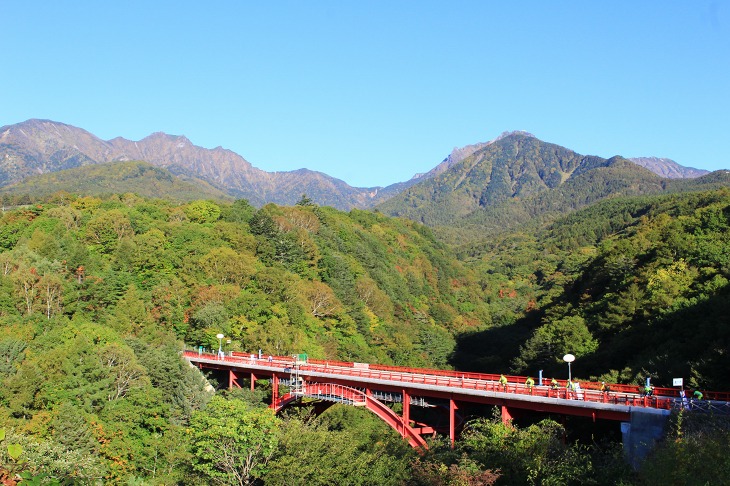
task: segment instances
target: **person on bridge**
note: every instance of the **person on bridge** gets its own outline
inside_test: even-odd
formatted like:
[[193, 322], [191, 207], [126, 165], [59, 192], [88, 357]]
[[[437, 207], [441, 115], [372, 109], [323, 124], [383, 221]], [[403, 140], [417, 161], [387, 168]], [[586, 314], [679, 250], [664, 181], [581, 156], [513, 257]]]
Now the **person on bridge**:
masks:
[[689, 405], [685, 390], [682, 387], [679, 392], [679, 394], [682, 404], [682, 408], [686, 410], [689, 410]]
[[574, 386], [573, 382], [569, 379], [566, 383], [566, 398], [572, 398], [572, 397], [574, 390]]
[[584, 395], [579, 382], [577, 381], [573, 384], [573, 388], [575, 393], [575, 398], [582, 400], [584, 399]]
[[601, 383], [600, 390], [604, 395], [608, 394], [609, 391], [610, 393], [610, 386], [605, 383], [607, 382], [604, 381], [602, 382]]
[[693, 398], [698, 400], [702, 400], [703, 398], [703, 393], [700, 391], [699, 390], [695, 390], [693, 393]]
[[502, 385], [503, 391], [507, 392], [507, 385], [508, 381], [506, 377], [502, 374], [501, 375], [499, 379], [499, 383]]
[[532, 377], [528, 377], [525, 382], [525, 384], [529, 393], [532, 394], [532, 390], [534, 385], [534, 379], [533, 381]]
[[559, 385], [558, 381], [554, 378], [552, 378], [551, 383], [550, 385], [553, 390], [555, 390], [559, 389]]

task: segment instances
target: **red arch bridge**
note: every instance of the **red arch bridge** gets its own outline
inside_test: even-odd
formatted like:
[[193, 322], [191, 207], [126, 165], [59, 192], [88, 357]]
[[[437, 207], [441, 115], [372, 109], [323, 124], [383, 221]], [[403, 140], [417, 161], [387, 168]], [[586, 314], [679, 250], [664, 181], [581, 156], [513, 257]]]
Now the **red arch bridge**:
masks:
[[[238, 353], [223, 356], [195, 351], [184, 351], [184, 358], [202, 370], [214, 370], [227, 374], [228, 388], [241, 387], [247, 378], [252, 391], [258, 379], [271, 379], [272, 395], [271, 409], [278, 411], [305, 398], [316, 400], [327, 405], [337, 403], [364, 407], [373, 412], [415, 447], [428, 447], [424, 438], [439, 431], [447, 433], [453, 446], [461, 421], [458, 410], [469, 403], [501, 407], [502, 419], [506, 422], [521, 412], [541, 413], [585, 417], [595, 420], [621, 421], [625, 448], [629, 442], [638, 444], [659, 435], [664, 422], [672, 409], [703, 410], [730, 413], [730, 393], [705, 392], [706, 400], [699, 401], [680, 398], [678, 389], [656, 389], [653, 396], [642, 396], [638, 386], [613, 384], [609, 393], [601, 392], [599, 383], [581, 383], [582, 391], [567, 390], [565, 380], [558, 380], [559, 388], [537, 384], [533, 386], [524, 385], [526, 377], [507, 376], [507, 385], [499, 383], [500, 375], [306, 359], [302, 356], [272, 357]], [[448, 417], [448, 426], [440, 428], [411, 419], [411, 406], [441, 408]], [[402, 403], [402, 414], [397, 414], [387, 403]], [[286, 393], [280, 395], [280, 384], [287, 387]]]

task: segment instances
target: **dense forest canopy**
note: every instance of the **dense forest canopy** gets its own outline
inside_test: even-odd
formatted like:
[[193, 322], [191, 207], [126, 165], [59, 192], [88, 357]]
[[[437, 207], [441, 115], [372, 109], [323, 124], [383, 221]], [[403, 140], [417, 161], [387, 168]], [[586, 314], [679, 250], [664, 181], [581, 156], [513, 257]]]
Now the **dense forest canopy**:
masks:
[[569, 215], [536, 234], [515, 232], [484, 245], [469, 245], [460, 250], [463, 258], [472, 259], [481, 278], [506, 287], [514, 301], [520, 301], [525, 312], [513, 315], [507, 325], [467, 334], [455, 356], [460, 365], [483, 360], [484, 369], [509, 359], [513, 373], [535, 373], [538, 368], [553, 374], [564, 366], [560, 358], [567, 352], [578, 356], [574, 368], [579, 375], [618, 382], [640, 383], [647, 377], [664, 386], [670, 386], [672, 377], [684, 377], [690, 387], [725, 389], [725, 370], [730, 369], [727, 352], [730, 336], [728, 299], [730, 271], [730, 191], [722, 189], [715, 191], [608, 200]]
[[[315, 205], [305, 196], [293, 207], [204, 200], [181, 203], [126, 194], [103, 197], [56, 194], [34, 204], [7, 209], [0, 220], [0, 404], [0, 441], [22, 446], [26, 457], [57, 477], [73, 476], [88, 481], [174, 483], [195, 480], [235, 483], [210, 451], [222, 438], [211, 434], [212, 423], [239, 429], [229, 445], [254, 461], [245, 478], [268, 478], [273, 485], [293, 466], [306, 471], [306, 459], [317, 453], [312, 442], [345, 451], [329, 465], [345, 477], [355, 477], [359, 467], [378, 472], [383, 484], [456, 484], [461, 479], [523, 483], [531, 477], [563, 478], [563, 484], [581, 484], [596, 452], [560, 444], [561, 426], [549, 421], [525, 430], [506, 433], [496, 421], [478, 421], [456, 453], [434, 446], [434, 455], [416, 459], [397, 439], [362, 417], [339, 418], [337, 411], [318, 421], [300, 417], [285, 420], [266, 415], [261, 396], [234, 393], [212, 399], [200, 374], [178, 358], [183, 343], [217, 349], [219, 332], [232, 341], [226, 350], [258, 350], [279, 355], [303, 352], [318, 358], [530, 374], [563, 372], [562, 355], [574, 353], [576, 377], [638, 383], [649, 375], [658, 385], [682, 375], [692, 387], [726, 389], [730, 274], [730, 190], [713, 191], [611, 199], [572, 214], [539, 231], [515, 231], [455, 250], [443, 244], [423, 225], [366, 211], [343, 212]], [[246, 445], [262, 431], [268, 431], [266, 447], [252, 450]], [[540, 463], [519, 462], [528, 441]], [[514, 456], [510, 470], [495, 451], [508, 449]], [[6, 470], [15, 462], [2, 451], [0, 462]], [[593, 469], [590, 481], [602, 485], [597, 469]], [[355, 422], [363, 435], [344, 431]], [[230, 422], [233, 413], [245, 422]]]
[[446, 366], [455, 334], [466, 329], [481, 328], [490, 323], [489, 307], [475, 283], [474, 273], [457, 261], [423, 226], [363, 211], [345, 213], [312, 205], [306, 200], [295, 207], [267, 206], [257, 211], [243, 200], [228, 204], [200, 200], [182, 205], [125, 194], [104, 199], [92, 197], [71, 198], [61, 195], [50, 201], [7, 212], [0, 223], [0, 244], [4, 268], [3, 319], [22, 322], [41, 314], [48, 319], [90, 320], [116, 330], [122, 335], [139, 335], [147, 328], [168, 330], [191, 345], [213, 346], [220, 331], [232, 340], [233, 350], [260, 349], [281, 355], [304, 351], [315, 357], [384, 362], [389, 364]]

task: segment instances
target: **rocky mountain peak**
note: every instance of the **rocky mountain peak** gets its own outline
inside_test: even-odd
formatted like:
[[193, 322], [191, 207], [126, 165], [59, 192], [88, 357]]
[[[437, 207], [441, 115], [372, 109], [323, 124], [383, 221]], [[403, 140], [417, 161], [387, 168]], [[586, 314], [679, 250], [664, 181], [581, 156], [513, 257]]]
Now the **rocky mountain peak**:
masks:
[[460, 147], [455, 147], [452, 151], [442, 162], [429, 172], [415, 174], [411, 180], [424, 179], [430, 178], [442, 174], [450, 168], [480, 150], [494, 143], [509, 137], [518, 136], [536, 138], [534, 135], [525, 131], [518, 130], [514, 131], [505, 131], [497, 137], [489, 141]]
[[709, 173], [709, 171], [695, 168], [682, 166], [673, 160], [667, 158], [651, 157], [636, 157], [634, 158], [629, 158], [630, 161], [647, 169], [663, 177], [672, 179], [687, 178], [696, 178]]

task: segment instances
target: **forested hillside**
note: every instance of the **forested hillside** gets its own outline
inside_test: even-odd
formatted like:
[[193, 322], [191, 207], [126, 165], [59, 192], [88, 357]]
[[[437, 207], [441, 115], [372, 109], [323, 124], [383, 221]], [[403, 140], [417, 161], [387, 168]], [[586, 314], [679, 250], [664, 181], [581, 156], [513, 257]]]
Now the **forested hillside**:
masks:
[[345, 212], [314, 206], [305, 198], [295, 207], [266, 206], [258, 211], [243, 200], [230, 204], [196, 201], [181, 205], [161, 200], [148, 200], [129, 194], [104, 198], [78, 197], [60, 193], [44, 202], [5, 212], [0, 222], [0, 347], [3, 357], [0, 370], [0, 427], [15, 431], [12, 440], [21, 443], [38, 462], [45, 446], [61, 464], [52, 465], [83, 477], [105, 476], [116, 481], [132, 476], [148, 476], [157, 464], [168, 469], [157, 474], [183, 474], [190, 454], [183, 427], [208, 399], [198, 375], [178, 358], [182, 342], [213, 348], [218, 344], [215, 334], [225, 333], [232, 350], [260, 349], [279, 356], [303, 351], [314, 357], [422, 366], [447, 366], [457, 334], [467, 329], [480, 329], [489, 324], [489, 313], [471, 272], [460, 264], [423, 226], [362, 211]]
[[484, 279], [505, 286], [504, 296], [521, 303], [525, 313], [513, 315], [505, 326], [461, 337], [456, 357], [459, 365], [482, 363], [478, 366], [487, 369], [509, 360], [513, 373], [534, 373], [543, 368], [548, 375], [564, 368], [561, 358], [566, 352], [577, 355], [574, 371], [578, 376], [637, 383], [649, 375], [656, 384], [671, 385], [671, 377], [683, 377], [690, 387], [725, 389], [730, 333], [728, 321], [730, 288], [730, 191], [723, 189], [716, 191], [609, 200], [563, 218], [536, 235], [512, 233], [489, 246], [464, 248], [464, 257], [479, 258], [475, 264]]
[[[267, 206], [258, 211], [242, 200], [230, 205], [201, 201], [181, 205], [127, 195], [104, 199], [58, 195], [50, 202], [5, 213], [0, 229], [5, 281], [4, 319], [25, 320], [43, 313], [47, 320], [88, 318], [131, 333], [150, 326], [166, 328], [191, 344], [213, 344], [215, 334], [222, 332], [234, 339], [235, 349], [261, 349], [280, 354], [302, 351], [315, 356], [402, 364], [445, 365], [454, 333], [489, 324], [488, 310], [474, 283], [474, 275], [435, 241], [426, 227], [362, 211], [347, 213], [312, 205], [306, 200], [294, 207]], [[140, 315], [130, 319], [128, 306], [134, 307]]]
[[168, 199], [187, 202], [197, 199], [212, 199], [233, 202], [233, 198], [202, 180], [190, 177], [176, 176], [166, 169], [153, 166], [143, 161], [120, 162], [105, 163], [31, 176], [18, 183], [3, 187], [0, 192], [4, 206], [11, 206], [45, 201], [54, 193], [65, 192], [90, 196], [107, 196], [120, 193], [133, 193], [144, 197]]
[[[0, 449], [0, 477], [14, 469], [92, 482], [169, 484], [179, 482], [239, 484], [235, 476], [280, 485], [294, 469], [310, 484], [325, 484], [322, 479], [376, 478], [378, 484], [459, 484], [462, 480], [521, 485], [533, 478], [565, 484], [614, 484], [604, 473], [632, 477], [612, 448], [576, 446], [562, 442], [563, 428], [550, 420], [523, 430], [504, 428], [498, 420], [474, 421], [455, 453], [434, 443], [432, 453], [419, 459], [372, 417], [336, 408], [320, 419], [272, 417], [264, 408], [266, 386], [253, 395], [239, 392], [211, 398], [200, 375], [177, 357], [182, 343], [217, 348], [219, 332], [232, 340], [227, 350], [261, 350], [274, 354], [305, 352], [314, 357], [418, 366], [457, 367], [466, 370], [561, 374], [563, 353], [575, 353], [574, 376], [632, 382], [651, 376], [658, 385], [675, 376], [684, 376], [691, 387], [724, 388], [728, 341], [728, 284], [730, 269], [730, 191], [720, 191], [609, 200], [563, 218], [539, 233], [512, 233], [460, 250], [461, 261], [423, 225], [356, 209], [348, 213], [316, 206], [304, 196], [295, 207], [268, 205], [258, 210], [242, 200], [227, 204], [201, 200], [183, 204], [129, 194], [100, 197], [57, 194], [35, 204], [6, 211], [0, 220], [0, 381], [0, 441], [14, 447]], [[249, 467], [226, 465], [222, 450], [250, 457]], [[18, 445], [27, 464], [13, 460]]]
[[543, 142], [528, 134], [514, 133], [479, 149], [450, 167], [444, 172], [405, 191], [378, 206], [380, 210], [387, 214], [406, 217], [432, 226], [449, 224], [482, 208], [494, 207], [510, 199], [520, 199], [559, 187], [570, 178], [599, 167], [611, 165], [610, 161], [597, 157], [580, 155], [566, 148]]

